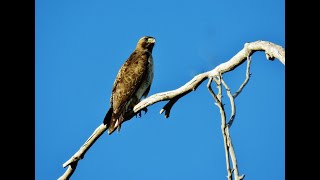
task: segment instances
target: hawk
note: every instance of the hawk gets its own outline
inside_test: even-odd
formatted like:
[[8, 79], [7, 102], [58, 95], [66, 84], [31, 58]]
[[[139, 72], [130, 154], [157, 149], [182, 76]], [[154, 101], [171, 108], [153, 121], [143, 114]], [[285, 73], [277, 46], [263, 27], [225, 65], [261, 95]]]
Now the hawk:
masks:
[[[140, 102], [142, 98], [147, 96], [150, 90], [151, 85], [153, 78], [153, 62], [152, 51], [156, 41], [154, 37], [149, 36], [145, 36], [140, 38], [137, 44], [135, 49], [126, 61], [119, 70], [113, 85], [112, 89], [112, 93], [110, 99], [110, 107], [104, 119], [104, 124], [107, 124], [108, 134], [111, 135], [116, 129], [120, 132], [121, 124], [125, 121], [131, 119], [135, 114], [133, 111], [134, 106]], [[148, 111], [145, 108], [144, 111]]]

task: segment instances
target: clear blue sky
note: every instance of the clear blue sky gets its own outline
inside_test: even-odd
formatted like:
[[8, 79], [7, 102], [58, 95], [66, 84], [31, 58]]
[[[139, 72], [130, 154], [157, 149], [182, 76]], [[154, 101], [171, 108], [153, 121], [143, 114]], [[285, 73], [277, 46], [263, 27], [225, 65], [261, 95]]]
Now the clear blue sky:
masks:
[[[72, 156], [102, 122], [109, 105], [109, 100], [113, 83], [118, 70], [134, 49], [139, 38], [146, 35], [156, 37], [156, 44], [153, 51], [155, 67], [155, 76], [149, 95], [178, 88], [200, 73], [207, 71], [228, 60], [243, 48], [244, 43], [260, 40], [270, 41], [285, 48], [285, 9], [283, 0], [264, 1], [260, 0], [224, 1], [209, 0], [187, 1], [166, 0], [158, 1], [149, 1], [61, 0], [36, 0], [35, 55], [36, 84], [35, 157], [35, 174], [37, 180], [56, 179], [66, 171], [61, 165]], [[201, 180], [226, 179], [226, 168], [223, 141], [220, 127], [221, 123], [219, 111], [207, 89], [205, 80], [196, 90], [179, 100], [172, 109], [170, 118], [166, 119], [159, 112], [166, 102], [160, 102], [149, 107], [148, 113], [140, 118], [134, 118], [124, 123], [120, 133], [116, 132], [110, 136], [106, 133], [101, 136], [78, 164], [71, 180], [106, 179], [129, 180]], [[253, 54], [251, 70], [252, 76], [247, 86], [237, 98], [237, 116], [230, 131], [237, 157], [240, 174], [246, 174], [247, 180], [283, 180], [285, 176], [285, 66], [278, 61], [267, 61], [263, 52]], [[234, 93], [245, 78], [245, 63], [223, 77]], [[228, 99], [225, 94], [224, 100], [228, 114], [230, 108]]]

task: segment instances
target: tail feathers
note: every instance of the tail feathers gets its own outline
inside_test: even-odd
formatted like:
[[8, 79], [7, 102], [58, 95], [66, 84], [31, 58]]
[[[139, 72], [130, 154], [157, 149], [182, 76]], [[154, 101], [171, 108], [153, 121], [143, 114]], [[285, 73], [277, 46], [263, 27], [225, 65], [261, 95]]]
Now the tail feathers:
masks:
[[110, 108], [109, 109], [106, 115], [105, 116], [103, 123], [107, 125], [107, 130], [110, 126], [111, 118], [112, 118], [113, 108], [112, 107]]
[[104, 119], [103, 123], [107, 125], [108, 133], [110, 136], [117, 128], [119, 132], [120, 131], [122, 120], [123, 122], [123, 118], [120, 114], [120, 117], [116, 118], [114, 113], [113, 115], [113, 108], [111, 107], [108, 111]]

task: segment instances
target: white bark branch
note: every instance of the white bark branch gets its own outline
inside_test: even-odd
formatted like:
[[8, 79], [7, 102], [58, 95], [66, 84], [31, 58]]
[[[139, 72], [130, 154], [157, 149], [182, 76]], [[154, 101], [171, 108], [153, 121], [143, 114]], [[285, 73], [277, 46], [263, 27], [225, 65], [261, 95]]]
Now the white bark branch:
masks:
[[[221, 84], [225, 84], [224, 85], [227, 90], [228, 96], [232, 98], [232, 102], [234, 102], [230, 90], [224, 81], [223, 82], [222, 76], [218, 76], [216, 81], [216, 79], [214, 79], [214, 80], [217, 85], [218, 91], [218, 98], [213, 97], [216, 101], [216, 105], [219, 107], [221, 116], [221, 129], [223, 137], [226, 159], [227, 171], [228, 175], [227, 176], [228, 180], [232, 180], [232, 173], [230, 172], [234, 172], [233, 173], [235, 180], [242, 180], [244, 177], [244, 175], [239, 176], [239, 174], [236, 157], [235, 153], [231, 139], [229, 132], [229, 126], [227, 126], [226, 121], [226, 115], [223, 103], [222, 102], [222, 89]], [[211, 94], [215, 94], [214, 93], [211, 88], [211, 81], [207, 86]], [[229, 155], [231, 156], [232, 166], [233, 164], [233, 168], [231, 171], [230, 167], [230, 164]]]
[[[169, 117], [170, 111], [175, 102], [182, 97], [187, 94], [196, 89], [205, 79], [210, 78], [207, 86], [211, 94], [214, 98], [216, 102], [215, 104], [219, 107], [222, 121], [221, 128], [223, 136], [224, 142], [225, 151], [226, 159], [226, 163], [228, 175], [227, 176], [228, 180], [232, 180], [232, 172], [235, 179], [238, 180], [242, 180], [244, 177], [244, 175], [239, 176], [239, 173], [235, 153], [229, 132], [229, 126], [231, 126], [233, 121], [235, 117], [235, 107], [234, 100], [241, 92], [249, 80], [250, 74], [250, 67], [251, 57], [254, 52], [259, 51], [264, 51], [268, 60], [274, 60], [274, 58], [279, 59], [281, 63], [285, 64], [285, 53], [284, 48], [270, 42], [264, 41], [258, 41], [254, 42], [245, 44], [243, 49], [239, 52], [227, 62], [221, 64], [212, 70], [198, 75], [184, 85], [179, 88], [175, 90], [155, 94], [145, 99], [138, 104], [134, 108], [134, 112], [137, 112], [146, 107], [160, 101], [169, 100], [169, 102], [161, 109], [160, 113], [166, 111], [165, 117]], [[226, 89], [230, 100], [232, 113], [228, 125], [226, 123], [226, 117], [224, 107], [221, 100], [222, 94], [221, 82], [222, 78], [222, 74], [231, 71], [243, 63], [247, 58], [247, 64], [246, 77], [245, 81], [241, 85], [238, 91], [232, 96], [231, 92], [226, 83], [223, 80], [222, 82]], [[213, 92], [210, 85], [213, 79], [218, 84], [218, 96]], [[231, 157], [232, 164], [234, 169], [230, 170], [230, 165], [229, 154]], [[214, 79], [218, 78], [218, 80]]]
[[233, 96], [233, 98], [236, 98], [241, 92], [245, 86], [248, 82], [251, 75], [250, 70], [251, 58], [249, 55], [247, 58], [247, 65], [246, 74], [246, 78], [245, 80], [241, 85], [237, 91]]
[[231, 71], [241, 64], [256, 51], [265, 51], [267, 59], [272, 60], [276, 57], [281, 63], [285, 64], [285, 50], [280, 46], [270, 42], [266, 41], [254, 41], [256, 42], [247, 43], [243, 46], [245, 47], [229, 60], [226, 62], [221, 64], [210, 71], [200, 74], [196, 76], [184, 85], [179, 88], [175, 90], [159, 93], [153, 95], [143, 100], [134, 107], [134, 111], [135, 113], [153, 104], [161, 101], [170, 100], [169, 102], [173, 104], [164, 107], [160, 112], [166, 111], [165, 116], [169, 117], [171, 107], [175, 103], [170, 102], [171, 100], [177, 97], [181, 98], [183, 96], [193, 91], [205, 80], [210, 77], [214, 77], [227, 72]]
[[234, 97], [232, 96], [230, 88], [229, 88], [225, 82], [221, 79], [221, 81], [225, 88], [227, 92], [228, 97], [229, 97], [231, 109], [231, 115], [229, 120], [227, 124], [229, 128], [231, 127], [233, 122], [235, 118], [236, 111], [236, 107], [234, 101]]
[[227, 92], [228, 97], [229, 97], [231, 108], [231, 115], [229, 120], [227, 124], [230, 129], [235, 118], [236, 112], [236, 108], [235, 103], [234, 101], [236, 97], [240, 94], [245, 86], [248, 82], [251, 74], [250, 75], [250, 71], [251, 57], [249, 57], [251, 56], [247, 57], [247, 62], [246, 77], [244, 81], [239, 88], [237, 92], [233, 95], [232, 94], [230, 89], [224, 81], [222, 78], [221, 81], [225, 88]]
[[231, 157], [233, 167], [232, 171], [233, 169], [233, 175], [234, 173], [235, 180], [241, 180], [246, 176], [244, 175], [239, 176], [239, 174], [237, 162], [235, 153], [231, 139], [229, 132], [229, 127], [227, 126], [225, 126], [225, 130], [223, 134], [225, 137], [226, 135], [227, 140], [227, 144], [229, 152]]
[[59, 180], [65, 180], [69, 179], [75, 170], [77, 166], [78, 161], [82, 159], [84, 159], [83, 158], [85, 154], [94, 143], [107, 129], [107, 125], [102, 123], [93, 133], [82, 146], [70, 159], [63, 164], [63, 167], [69, 166], [65, 173], [60, 177], [59, 176]]
[[[226, 121], [226, 117], [223, 105], [221, 100], [222, 96], [221, 82], [212, 78], [210, 78], [208, 83], [207, 86], [208, 89], [211, 94], [215, 100], [216, 102], [215, 104], [219, 107], [221, 118], [221, 129], [223, 133], [224, 146], [225, 152], [225, 156], [227, 172], [227, 178], [228, 180], [232, 180], [232, 174], [230, 166], [229, 153], [228, 140], [226, 135], [225, 134]], [[218, 90], [218, 96], [216, 95], [215, 94], [211, 87], [211, 84], [212, 80], [215, 80]]]
[[[246, 43], [241, 51], [240, 51], [228, 61], [221, 64], [212, 70], [198, 75], [184, 85], [179, 88], [175, 90], [155, 94], [143, 100], [134, 107], [134, 113], [137, 113], [147, 107], [160, 101], [170, 100], [163, 108], [160, 112], [161, 113], [165, 112], [165, 118], [169, 117], [172, 106], [182, 97], [192, 91], [195, 91], [198, 86], [205, 80], [209, 77], [209, 81], [208, 85], [211, 84], [213, 78], [220, 76], [225, 73], [231, 71], [241, 64], [256, 51], [265, 51], [267, 59], [272, 60], [275, 58], [279, 59], [281, 63], [285, 64], [285, 50], [280, 46], [270, 42], [264, 41], [255, 41], [257, 42]], [[77, 166], [79, 160], [83, 158], [85, 154], [94, 143], [107, 129], [106, 124], [101, 124], [93, 133], [79, 150], [67, 161], [63, 165], [63, 167], [69, 167], [66, 171], [58, 180], [68, 180], [74, 172]], [[209, 90], [217, 102], [221, 102], [220, 106], [223, 108], [221, 101], [221, 88], [217, 98], [209, 85]], [[232, 176], [229, 163], [227, 162], [228, 176], [228, 180]], [[225, 123], [225, 114], [223, 109], [221, 116]], [[228, 144], [232, 146], [230, 138], [224, 138], [224, 140], [229, 142]], [[229, 162], [229, 154], [227, 154], [225, 159]], [[231, 156], [233, 164], [236, 157]], [[240, 88], [240, 92], [235, 94], [234, 98], [241, 92], [242, 88]], [[228, 130], [227, 132], [228, 136], [229, 134]], [[227, 146], [226, 148], [231, 148]], [[228, 126], [225, 128], [228, 129]], [[230, 151], [233, 152], [233, 149]], [[243, 86], [246, 84], [245, 82]]]
[[70, 164], [65, 172], [62, 176], [57, 179], [59, 180], [69, 180], [70, 176], [71, 177], [75, 170], [77, 166], [78, 161], [73, 162], [75, 163]]

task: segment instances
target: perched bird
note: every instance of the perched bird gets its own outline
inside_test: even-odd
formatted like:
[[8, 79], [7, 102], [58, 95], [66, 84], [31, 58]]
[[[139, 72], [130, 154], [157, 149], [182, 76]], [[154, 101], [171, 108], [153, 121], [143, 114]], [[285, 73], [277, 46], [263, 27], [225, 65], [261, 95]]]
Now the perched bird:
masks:
[[[137, 44], [135, 49], [126, 61], [119, 70], [115, 80], [112, 88], [112, 92], [110, 100], [110, 107], [104, 119], [104, 124], [107, 124], [108, 134], [112, 134], [116, 129], [120, 132], [121, 124], [125, 121], [130, 119], [137, 114], [133, 112], [134, 106], [140, 102], [142, 98], [147, 96], [150, 90], [150, 89], [154, 74], [153, 69], [153, 62], [152, 51], [155, 44], [155, 38], [149, 36], [145, 36], [140, 38]], [[148, 111], [145, 108], [144, 111]]]

